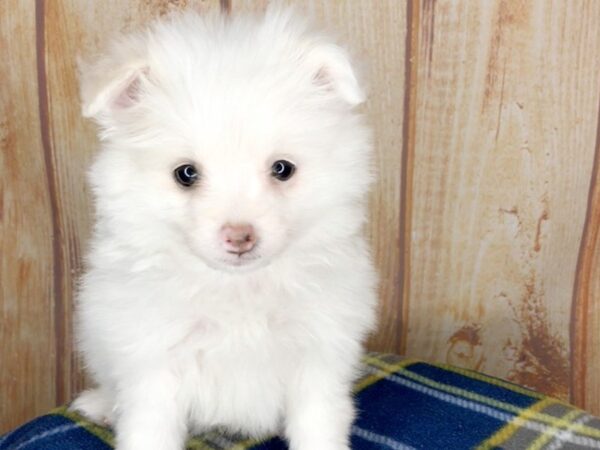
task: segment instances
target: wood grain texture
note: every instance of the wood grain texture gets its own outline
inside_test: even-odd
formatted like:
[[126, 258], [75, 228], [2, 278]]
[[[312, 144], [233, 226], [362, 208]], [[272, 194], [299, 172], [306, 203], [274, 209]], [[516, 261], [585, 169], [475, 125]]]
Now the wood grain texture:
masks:
[[424, 1], [421, 6], [418, 51], [417, 109], [412, 192], [412, 250], [409, 305], [408, 353], [476, 369], [567, 399], [569, 392], [569, 325], [572, 290], [593, 162], [600, 77], [600, 50], [600, 2], [501, 1], [484, 2], [454, 1]]
[[580, 250], [574, 294], [571, 323], [571, 401], [583, 408], [600, 414], [600, 352], [600, 284], [600, 170], [599, 166], [600, 162], [600, 100], [596, 133], [596, 144], [592, 178], [588, 200], [586, 221]]
[[[405, 45], [407, 25], [406, 3], [394, 0], [378, 1], [376, 7], [370, 2], [335, 0], [311, 0], [302, 2], [291, 1], [286, 2], [314, 19], [319, 26], [326, 29], [351, 51], [368, 90], [368, 99], [365, 110], [374, 129], [377, 170], [380, 176], [371, 196], [371, 218], [368, 232], [372, 242], [374, 256], [381, 279], [380, 292], [379, 331], [371, 340], [369, 347], [384, 351], [398, 352], [401, 348], [402, 314], [402, 284], [403, 280], [401, 243], [400, 239], [402, 146], [403, 142], [403, 115], [405, 70]], [[232, 14], [245, 11], [263, 11], [268, 1], [233, 0], [231, 6]]]
[[40, 120], [38, 104], [38, 83], [36, 53], [36, 11], [30, 4], [16, 0], [0, 1], [0, 46], [3, 54], [0, 60], [0, 254], [2, 258], [0, 273], [0, 396], [0, 435], [36, 414], [46, 411], [56, 404], [55, 378], [56, 344], [54, 339], [53, 304], [54, 282], [53, 278], [52, 213], [48, 192], [47, 170], [40, 134]]

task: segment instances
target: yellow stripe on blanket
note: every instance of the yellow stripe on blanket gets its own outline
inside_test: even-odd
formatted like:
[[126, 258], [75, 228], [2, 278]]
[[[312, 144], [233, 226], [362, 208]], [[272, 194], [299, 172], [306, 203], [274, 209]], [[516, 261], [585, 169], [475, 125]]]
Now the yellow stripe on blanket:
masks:
[[78, 424], [87, 431], [101, 440], [105, 443], [114, 448], [114, 435], [106, 428], [87, 420], [79, 414], [71, 411], [66, 407], [58, 407], [50, 413], [62, 416]]
[[[428, 363], [427, 364], [449, 372], [453, 372], [466, 377], [492, 385], [510, 390], [514, 392], [534, 398], [543, 399], [547, 397], [545, 395], [500, 379], [485, 375], [484, 374], [444, 364], [434, 363]], [[561, 403], [566, 405], [566, 403], [562, 402]]]
[[409, 366], [420, 361], [412, 359], [405, 359], [393, 364], [384, 363], [379, 359], [367, 356], [362, 360], [368, 364], [375, 365], [381, 368], [380, 364], [386, 364], [385, 368], [377, 373], [369, 375], [356, 383], [353, 389], [353, 393], [357, 393], [394, 373], [396, 373]]
[[540, 411], [555, 403], [553, 399], [549, 398], [546, 398], [535, 403], [530, 407], [525, 409], [513, 420], [499, 430], [488, 439], [480, 444], [477, 448], [477, 450], [487, 450], [498, 447], [512, 437], [521, 427], [521, 423], [530, 419]]
[[[545, 444], [549, 442], [558, 432], [564, 430], [559, 430], [555, 428], [549, 428], [542, 434], [531, 443], [527, 448], [527, 450], [539, 450], [543, 448]], [[583, 412], [578, 410], [571, 410], [562, 416], [562, 419], [569, 422], [573, 425], [573, 420], [577, 417], [583, 415]]]
[[[523, 408], [504, 402], [497, 400], [460, 388], [435, 381], [423, 376], [407, 370], [401, 372], [402, 375], [424, 385], [426, 385], [435, 389], [484, 404], [501, 410], [515, 414], [517, 417], [523, 410]], [[594, 438], [600, 438], [600, 430], [580, 424], [573, 424], [569, 421], [539, 412], [533, 414], [532, 418], [539, 422], [556, 427], [563, 428], [569, 428], [579, 434]], [[374, 366], [380, 367], [385, 370], [391, 370], [388, 363], [384, 362], [372, 357], [365, 358], [365, 361]], [[555, 403], [566, 404], [558, 400], [552, 399]]]

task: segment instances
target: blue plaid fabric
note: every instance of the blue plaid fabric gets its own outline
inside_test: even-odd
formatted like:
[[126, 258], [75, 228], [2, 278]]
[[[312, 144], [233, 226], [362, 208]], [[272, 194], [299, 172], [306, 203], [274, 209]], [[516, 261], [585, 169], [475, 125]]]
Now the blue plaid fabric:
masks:
[[[370, 354], [365, 359], [363, 375], [356, 383], [355, 390], [359, 414], [352, 429], [352, 448], [360, 450], [449, 449], [574, 449], [600, 449], [600, 420], [568, 404], [503, 381], [477, 373], [448, 366], [404, 359], [393, 355]], [[0, 438], [0, 450], [107, 450], [113, 448], [114, 437], [111, 431], [91, 423], [63, 407], [37, 419]], [[285, 442], [277, 437], [266, 437], [263, 441], [251, 440], [214, 431], [190, 439], [186, 448], [201, 450], [287, 450]]]

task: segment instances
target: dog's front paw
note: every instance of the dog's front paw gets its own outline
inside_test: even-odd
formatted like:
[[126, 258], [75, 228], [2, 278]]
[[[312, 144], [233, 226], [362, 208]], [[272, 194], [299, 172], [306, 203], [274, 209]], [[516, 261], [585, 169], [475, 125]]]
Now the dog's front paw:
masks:
[[138, 435], [132, 436], [118, 436], [115, 450], [183, 450], [183, 444], [175, 442], [171, 440], [157, 440], [155, 435], [147, 430], [139, 431]]
[[314, 436], [310, 438], [301, 442], [292, 442], [290, 446], [290, 450], [350, 450], [350, 446], [346, 444], [341, 443], [337, 443], [325, 442], [321, 440], [317, 439], [316, 440]]
[[69, 410], [80, 413], [88, 419], [102, 426], [110, 426], [113, 422], [112, 418], [114, 405], [112, 400], [105, 390], [99, 388], [84, 391], [75, 399], [69, 407]]
[[161, 427], [159, 423], [153, 425], [149, 422], [141, 421], [134, 427], [128, 426], [126, 430], [122, 429], [121, 424], [117, 424], [116, 443], [115, 450], [182, 450], [184, 447], [185, 435], [179, 432]]

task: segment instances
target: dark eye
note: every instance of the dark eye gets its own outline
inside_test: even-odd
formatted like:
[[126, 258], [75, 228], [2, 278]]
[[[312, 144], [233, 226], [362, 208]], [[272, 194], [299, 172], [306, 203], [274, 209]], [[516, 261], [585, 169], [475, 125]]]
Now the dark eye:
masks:
[[278, 160], [273, 163], [271, 170], [271, 175], [275, 178], [281, 181], [287, 181], [292, 177], [295, 172], [296, 168], [294, 164], [288, 161], [284, 160]]
[[192, 186], [193, 184], [197, 182], [199, 178], [199, 174], [197, 170], [193, 165], [189, 164], [185, 164], [178, 167], [174, 170], [174, 175], [175, 179], [181, 186], [188, 187]]

